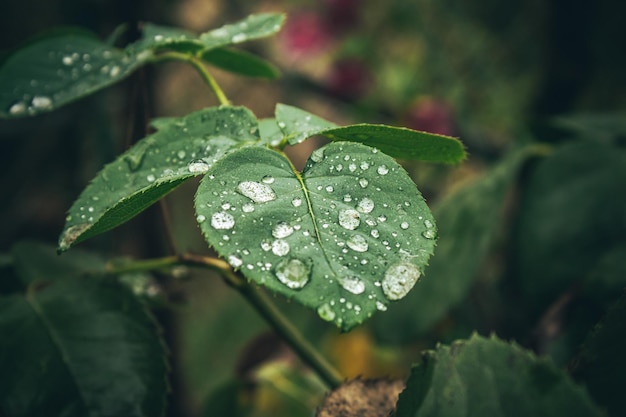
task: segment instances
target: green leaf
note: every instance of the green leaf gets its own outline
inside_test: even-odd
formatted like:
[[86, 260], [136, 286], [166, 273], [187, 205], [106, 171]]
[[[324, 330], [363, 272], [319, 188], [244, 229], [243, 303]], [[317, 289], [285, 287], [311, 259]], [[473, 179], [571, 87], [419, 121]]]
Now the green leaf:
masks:
[[322, 135], [333, 141], [346, 141], [362, 143], [369, 146], [375, 147], [395, 158], [410, 159], [451, 164], [460, 162], [465, 159], [466, 155], [462, 144], [458, 139], [446, 136], [396, 127], [382, 125], [360, 124], [340, 127], [302, 110], [289, 106], [279, 104], [276, 109], [276, 120], [290, 144], [300, 143], [309, 137], [316, 135]]
[[265, 148], [251, 147], [232, 152], [209, 169], [198, 190], [195, 204], [199, 223], [207, 241], [236, 268], [251, 280], [317, 310], [321, 317], [347, 330], [362, 322], [377, 310], [385, 310], [390, 302], [404, 297], [419, 278], [435, 246], [435, 228], [432, 216], [421, 195], [408, 175], [392, 158], [375, 149], [359, 144], [337, 142], [315, 151], [302, 174], [296, 171], [285, 155]]
[[16, 51], [0, 66], [0, 118], [10, 118], [30, 116], [50, 111], [94, 92], [123, 79], [152, 56], [149, 51], [136, 55], [110, 46], [91, 35], [76, 31], [70, 32], [55, 32], [47, 37], [39, 39]]
[[281, 130], [278, 126], [275, 119], [260, 119], [259, 122], [259, 129], [261, 140], [271, 146], [278, 146], [282, 142], [283, 138], [283, 134]]
[[64, 229], [59, 240], [59, 250], [63, 251], [81, 241], [111, 229], [129, 220], [188, 179], [205, 173], [212, 164], [232, 149], [259, 141], [257, 121], [248, 109], [240, 107], [220, 107], [200, 110], [182, 118], [161, 120], [158, 124], [162, 130], [141, 140], [128, 151], [106, 166], [98, 174], [70, 208]]
[[588, 337], [578, 358], [573, 374], [578, 381], [584, 382], [595, 400], [609, 411], [609, 415], [617, 417], [622, 415], [626, 407], [626, 400], [623, 394], [623, 388], [626, 384], [626, 357], [624, 353], [626, 349], [626, 296], [622, 296], [618, 303], [611, 308], [606, 316]]
[[616, 246], [624, 244], [626, 233], [624, 214], [626, 210], [626, 195], [623, 190], [626, 179], [626, 154], [622, 148], [598, 141], [575, 141], [559, 147], [552, 156], [539, 162], [530, 175], [522, 197], [515, 231], [513, 252], [516, 256], [514, 267], [521, 292], [526, 298], [533, 313], [538, 314], [564, 291], [590, 274], [603, 257]]
[[[397, 417], [446, 416], [488, 416], [492, 417], [539, 416], [602, 416], [603, 414], [593, 403], [586, 392], [575, 384], [560, 370], [547, 360], [538, 358], [514, 344], [508, 344], [494, 337], [488, 339], [475, 335], [466, 341], [458, 341], [449, 346], [439, 346], [436, 351], [428, 352], [425, 360], [415, 368], [407, 383], [408, 390], [417, 385], [420, 393], [425, 384], [431, 387], [423, 402], [412, 403], [412, 391], [405, 391], [399, 396]], [[431, 376], [420, 368], [435, 366]]]
[[15, 267], [24, 286], [43, 279], [52, 281], [69, 278], [75, 278], [88, 275], [92, 276], [104, 274], [106, 269], [106, 262], [102, 257], [92, 253], [78, 250], [60, 258], [53, 247], [49, 245], [34, 241], [23, 241], [13, 245], [12, 252]]
[[164, 48], [175, 50], [181, 52], [194, 54], [216, 48], [245, 42], [270, 36], [279, 31], [284, 21], [284, 14], [259, 14], [251, 15], [240, 21], [232, 24], [228, 24], [200, 35], [196, 35], [190, 32], [179, 29], [151, 24], [144, 24], [143, 38], [128, 47], [135, 51], [154, 50]]
[[[439, 226], [439, 236], [437, 254], [431, 261], [426, 271], [430, 279], [424, 281], [420, 286], [420, 290], [412, 292], [405, 301], [393, 307], [384, 315], [376, 318], [374, 322], [378, 335], [387, 341], [404, 342], [415, 339], [428, 330], [450, 310], [465, 298], [476, 278], [478, 271], [492, 246], [497, 232], [501, 228], [504, 201], [522, 164], [529, 157], [542, 152], [542, 147], [528, 147], [509, 155], [490, 171], [480, 178], [465, 186], [441, 201], [433, 210]], [[400, 322], [404, 332], [396, 332], [396, 327]]]
[[46, 415], [63, 416], [163, 416], [167, 387], [166, 353], [153, 320], [130, 292], [113, 281], [91, 280], [60, 280], [41, 288], [31, 287], [26, 296], [0, 297], [0, 334], [11, 336], [0, 339], [0, 367], [5, 377], [0, 379], [0, 410], [13, 417]]
[[261, 14], [251, 15], [240, 21], [232, 24], [228, 24], [221, 27], [200, 35], [199, 38], [206, 49], [210, 49], [228, 45], [237, 44], [274, 35], [280, 30], [284, 22], [285, 18], [285, 14], [278, 14], [267, 13]]
[[251, 77], [256, 77], [274, 79], [278, 77], [280, 73], [277, 68], [265, 60], [257, 56], [247, 52], [239, 50], [226, 48], [217, 48], [206, 51], [202, 55], [202, 59], [212, 65], [227, 71], [240, 75]]

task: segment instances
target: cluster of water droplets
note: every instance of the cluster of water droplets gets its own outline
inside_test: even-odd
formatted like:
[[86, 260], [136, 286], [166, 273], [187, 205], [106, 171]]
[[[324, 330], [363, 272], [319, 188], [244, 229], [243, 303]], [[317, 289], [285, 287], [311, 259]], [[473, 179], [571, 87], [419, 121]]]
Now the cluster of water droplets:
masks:
[[47, 58], [51, 63], [41, 63], [48, 68], [56, 68], [56, 70], [43, 72], [45, 78], [26, 80], [20, 80], [14, 85], [12, 95], [20, 98], [11, 104], [7, 110], [9, 114], [16, 116], [24, 114], [34, 114], [51, 109], [81, 95], [86, 94], [91, 90], [99, 88], [124, 75], [132, 68], [150, 57], [152, 53], [147, 51], [137, 55], [126, 53], [107, 47], [99, 46], [87, 51], [69, 43], [59, 50], [49, 52]]

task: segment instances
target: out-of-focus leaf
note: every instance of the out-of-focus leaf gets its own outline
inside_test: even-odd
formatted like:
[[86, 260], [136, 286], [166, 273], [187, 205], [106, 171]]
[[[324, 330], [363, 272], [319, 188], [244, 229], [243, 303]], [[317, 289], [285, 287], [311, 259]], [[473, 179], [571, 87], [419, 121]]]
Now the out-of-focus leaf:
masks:
[[439, 224], [439, 238], [436, 253], [426, 271], [427, 278], [418, 284], [416, 288], [405, 300], [390, 308], [388, 312], [374, 319], [374, 325], [378, 336], [387, 341], [397, 343], [412, 340], [428, 330], [452, 308], [462, 301], [469, 291], [501, 225], [504, 201], [523, 162], [529, 157], [541, 151], [541, 147], [530, 147], [510, 154], [490, 171], [480, 178], [458, 190], [443, 200], [434, 208], [433, 213]]
[[0, 332], [3, 336], [0, 340], [0, 366], [3, 376], [0, 380], [0, 409], [9, 416], [63, 415], [67, 417], [92, 415], [116, 417], [121, 416], [163, 415], [167, 388], [167, 374], [166, 353], [155, 324], [144, 308], [127, 289], [112, 281], [91, 279], [58, 280], [42, 287], [31, 286], [26, 296], [0, 297]]
[[556, 117], [552, 119], [552, 125], [559, 128], [572, 132], [581, 137], [610, 140], [615, 138], [626, 136], [626, 113], [616, 114], [598, 113], [600, 114], [576, 114]]
[[145, 51], [139, 55], [115, 48], [83, 31], [54, 32], [48, 37], [39, 38], [13, 53], [0, 65], [0, 118], [13, 118], [34, 115], [52, 110], [122, 80], [151, 57], [151, 51]]
[[623, 187], [626, 182], [626, 155], [623, 150], [602, 142], [578, 141], [563, 146], [550, 157], [538, 163], [530, 176], [522, 199], [516, 228], [514, 253], [517, 257], [513, 270], [517, 272], [519, 287], [528, 300], [532, 300], [531, 311], [539, 312], [557, 296], [585, 278], [605, 255], [616, 246], [625, 243], [626, 227], [623, 216], [626, 211], [626, 194]]
[[247, 52], [239, 50], [227, 48], [218, 48], [208, 50], [202, 54], [202, 59], [212, 65], [235, 74], [251, 77], [256, 77], [274, 79], [278, 77], [280, 72], [276, 67], [265, 60], [257, 56]]
[[620, 417], [626, 409], [626, 399], [623, 394], [623, 388], [626, 384], [626, 357], [624, 353], [626, 349], [626, 296], [622, 296], [618, 303], [611, 308], [606, 316], [596, 327], [586, 340], [577, 361], [573, 374], [578, 381], [585, 383], [596, 402], [606, 408], [611, 416]]
[[257, 121], [250, 111], [242, 107], [221, 107], [204, 109], [178, 119], [169, 118], [157, 123], [162, 129], [143, 139], [100, 171], [71, 207], [59, 243], [59, 250], [63, 251], [81, 241], [111, 229], [129, 220], [191, 177], [204, 174], [213, 163], [235, 148], [259, 141]]
[[200, 416], [203, 417], [213, 417], [217, 416], [244, 417], [249, 415], [250, 407], [245, 402], [245, 396], [246, 384], [241, 381], [235, 380], [231, 380], [224, 383], [217, 388], [211, 394], [204, 404]]
[[300, 109], [282, 104], [276, 106], [276, 121], [290, 144], [297, 144], [314, 135], [322, 135], [333, 141], [347, 141], [360, 143], [377, 148], [394, 158], [410, 159], [451, 164], [461, 162], [466, 156], [462, 143], [456, 138], [403, 128], [382, 125], [360, 124], [340, 127], [319, 117]]
[[[415, 368], [407, 383], [407, 390], [400, 395], [396, 417], [446, 416], [490, 416], [494, 417], [535, 416], [603, 416], [602, 412], [593, 403], [586, 391], [572, 382], [564, 373], [547, 360], [538, 358], [514, 344], [508, 344], [494, 337], [487, 339], [476, 335], [466, 341], [458, 341], [449, 346], [439, 346], [436, 351], [428, 352], [426, 358]], [[411, 390], [418, 386], [418, 394], [422, 395], [424, 386], [431, 386], [422, 402], [414, 402]], [[433, 372], [425, 372], [421, 367], [434, 367]], [[416, 379], [424, 382], [420, 385]]]
[[436, 228], [431, 214], [416, 186], [402, 167], [390, 157], [370, 147], [348, 142], [335, 142], [314, 152], [301, 175], [284, 155], [266, 148], [250, 147], [234, 151], [209, 169], [198, 190], [195, 203], [199, 223], [207, 241], [225, 258], [248, 278], [303, 305], [316, 309], [321, 317], [347, 330], [362, 322], [377, 310], [385, 310], [388, 304], [405, 296], [419, 278], [435, 246]]

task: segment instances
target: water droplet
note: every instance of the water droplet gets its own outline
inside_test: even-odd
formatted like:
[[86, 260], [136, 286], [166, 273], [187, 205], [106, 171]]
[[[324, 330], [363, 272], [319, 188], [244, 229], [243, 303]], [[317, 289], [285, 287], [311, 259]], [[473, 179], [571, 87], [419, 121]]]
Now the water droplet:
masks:
[[400, 225], [401, 229], [404, 229], [405, 230], [409, 228], [409, 223], [407, 222], [402, 222]]
[[378, 221], [381, 222], [385, 222], [387, 219], [388, 218], [384, 215], [380, 215], [379, 217], [378, 215]]
[[45, 96], [34, 96], [32, 100], [32, 106], [39, 109], [43, 109], [48, 108], [52, 105], [52, 101], [49, 97]]
[[271, 245], [272, 252], [276, 255], [279, 256], [283, 256], [288, 254], [290, 250], [290, 248], [289, 243], [282, 239], [278, 239], [274, 241], [273, 241]]
[[156, 42], [160, 42], [164, 40], [164, 36], [159, 34], [154, 36], [154, 39]]
[[343, 201], [346, 202], [351, 202], [352, 200], [352, 196], [350, 194], [346, 194], [345, 196], [344, 194]]
[[421, 275], [421, 273], [415, 265], [404, 262], [391, 265], [386, 272], [382, 284], [383, 291], [386, 297], [390, 300], [398, 300], [405, 297], [419, 279]]
[[212, 215], [211, 222], [212, 227], [219, 230], [230, 229], [234, 227], [235, 221], [232, 215], [228, 213], [224, 212], [217, 212]]
[[431, 229], [429, 229], [422, 232], [422, 236], [428, 239], [434, 239], [436, 236], [436, 234], [435, 230]]
[[247, 203], [242, 206], [242, 211], [246, 213], [250, 213], [254, 211], [255, 209], [254, 205], [251, 203]]
[[268, 240], [263, 240], [261, 244], [261, 248], [265, 251], [269, 251], [272, 247], [272, 245], [270, 241]]
[[276, 195], [272, 188], [268, 185], [252, 181], [246, 181], [239, 183], [236, 189], [239, 193], [249, 198], [257, 203], [262, 203], [274, 200], [276, 199]]
[[362, 280], [355, 276], [348, 276], [340, 279], [340, 283], [343, 288], [353, 294], [357, 295], [363, 293], [365, 290], [365, 285]]
[[9, 108], [9, 113], [13, 115], [16, 115], [24, 113], [27, 109], [27, 106], [22, 102], [18, 102], [14, 104]]
[[239, 33], [235, 35], [231, 39], [233, 43], [237, 43], [246, 41], [247, 39], [247, 35], [243, 33]]
[[366, 188], [368, 186], [369, 182], [368, 180], [364, 178], [360, 178], [359, 181], [359, 183], [362, 188]]
[[348, 247], [357, 252], [366, 252], [368, 249], [368, 243], [363, 235], [359, 234], [354, 234], [348, 239], [346, 243]]
[[278, 239], [283, 238], [290, 236], [294, 232], [294, 228], [290, 225], [288, 223], [282, 222], [278, 222], [272, 231], [272, 235], [276, 238]]
[[351, 209], [340, 210], [338, 217], [339, 223], [343, 228], [350, 230], [355, 230], [359, 226], [360, 222], [360, 216], [357, 210]]
[[321, 162], [324, 158], [324, 150], [321, 148], [320, 148], [316, 150], [311, 154], [310, 159], [315, 162]]
[[377, 170], [378, 174], [382, 175], [386, 175], [389, 171], [389, 170], [386, 165], [382, 165], [377, 168]]
[[365, 161], [363, 161], [362, 163], [361, 161], [360, 167], [362, 170], [366, 170], [369, 169], [369, 163]]
[[155, 175], [151, 174], [149, 174], [146, 178], [148, 182], [154, 182], [156, 179]]
[[115, 77], [119, 75], [121, 70], [119, 66], [113, 66], [110, 71], [110, 73], [109, 73], [111, 77]]
[[234, 255], [230, 255], [228, 258], [228, 261], [230, 265], [234, 268], [236, 268], [240, 267], [243, 263], [242, 259]]
[[372, 229], [370, 233], [372, 237], [377, 238], [381, 235], [380, 234], [378, 230], [376, 229]]
[[337, 164], [335, 168], [336, 168], [337, 172], [341, 172], [343, 169], [343, 165], [341, 164]]
[[303, 201], [299, 198], [295, 198], [292, 200], [292, 204], [294, 207], [298, 207], [301, 206], [302, 202]]
[[354, 172], [355, 171], [357, 167], [356, 164], [352, 163], [350, 163], [348, 167], [348, 168], [350, 172]]
[[366, 197], [359, 201], [359, 202], [356, 209], [360, 212], [365, 213], [370, 213], [374, 208], [374, 201]]
[[73, 58], [71, 56], [67, 55], [62, 58], [62, 62], [63, 64], [68, 66], [73, 64], [74, 62]]
[[183, 159], [186, 157], [186, 152], [183, 150], [179, 150], [177, 153], [178, 158], [182, 160]]
[[266, 184], [270, 184], [274, 183], [275, 180], [274, 177], [270, 176], [271, 175], [267, 175], [262, 178], [262, 182]]
[[201, 160], [194, 160], [189, 163], [188, 168], [189, 172], [194, 173], [203, 173], [209, 170], [209, 166], [205, 161]]
[[206, 216], [202, 215], [198, 215], [196, 218], [197, 222], [200, 223], [204, 223], [202, 222], [206, 221]]
[[387, 310], [387, 306], [383, 303], [380, 301], [376, 301], [376, 306], [377, 310], [381, 311], [385, 311]]
[[317, 312], [321, 319], [331, 322], [336, 316], [335, 312], [333, 311], [331, 306], [327, 303], [326, 303], [317, 308]]
[[311, 271], [311, 265], [307, 263], [303, 262], [298, 259], [285, 259], [278, 263], [274, 272], [279, 281], [291, 289], [301, 289], [308, 283]]
[[430, 229], [431, 228], [434, 226], [432, 222], [429, 220], [425, 220], [424, 223], [425, 226]]
[[333, 186], [329, 185], [325, 187], [326, 191], [330, 193], [334, 191], [334, 190]]

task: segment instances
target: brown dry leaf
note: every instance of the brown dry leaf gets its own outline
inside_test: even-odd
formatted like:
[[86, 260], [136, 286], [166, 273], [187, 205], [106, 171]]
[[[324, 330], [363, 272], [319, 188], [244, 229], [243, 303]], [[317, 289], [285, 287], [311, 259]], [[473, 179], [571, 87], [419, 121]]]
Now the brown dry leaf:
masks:
[[398, 397], [404, 386], [404, 380], [375, 379], [373, 380], [365, 380], [357, 379], [345, 383], [328, 395], [321, 406], [318, 410], [316, 417], [388, 417], [395, 408]]

